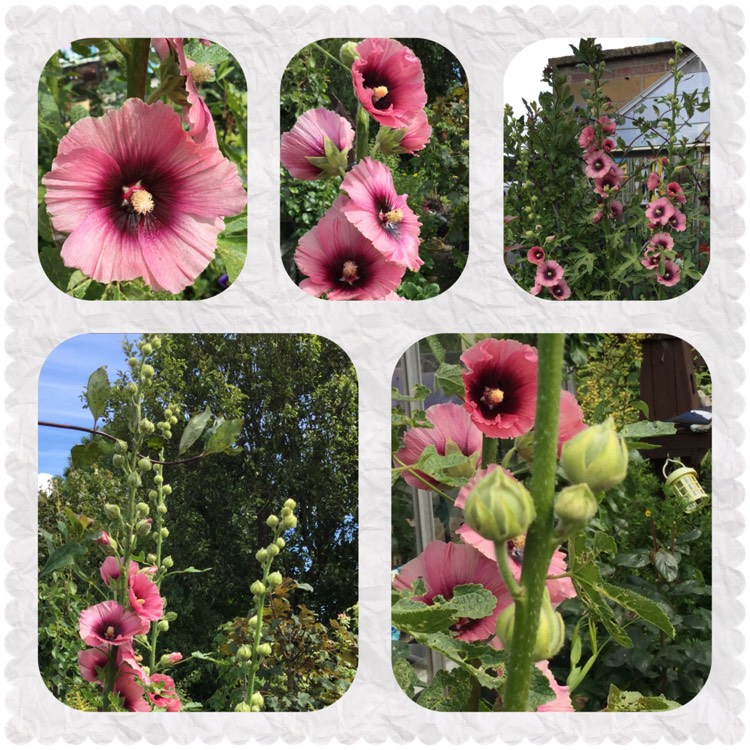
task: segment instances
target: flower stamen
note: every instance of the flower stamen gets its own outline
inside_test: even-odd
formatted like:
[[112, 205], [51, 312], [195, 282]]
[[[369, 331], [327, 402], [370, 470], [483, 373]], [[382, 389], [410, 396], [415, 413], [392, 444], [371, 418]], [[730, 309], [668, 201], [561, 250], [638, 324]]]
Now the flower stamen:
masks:
[[383, 85], [375, 87], [372, 91], [372, 98], [373, 102], [377, 102], [387, 96], [389, 92], [388, 88]]
[[354, 261], [348, 260], [343, 265], [343, 276], [338, 280], [348, 283], [350, 285], [359, 280], [358, 267]]
[[130, 202], [135, 212], [141, 215], [146, 215], [152, 212], [154, 208], [153, 196], [147, 191], [143, 189], [135, 189], [130, 197]]
[[110, 625], [106, 628], [105, 635], [104, 633], [106, 639], [110, 640], [114, 638], [116, 634], [114, 626]]
[[393, 209], [383, 214], [383, 217], [387, 223], [392, 224], [397, 224], [401, 222], [403, 218], [403, 212], [399, 209]]
[[498, 407], [504, 398], [504, 392], [499, 388], [493, 388], [485, 387], [483, 395], [481, 399], [485, 404], [491, 408]]

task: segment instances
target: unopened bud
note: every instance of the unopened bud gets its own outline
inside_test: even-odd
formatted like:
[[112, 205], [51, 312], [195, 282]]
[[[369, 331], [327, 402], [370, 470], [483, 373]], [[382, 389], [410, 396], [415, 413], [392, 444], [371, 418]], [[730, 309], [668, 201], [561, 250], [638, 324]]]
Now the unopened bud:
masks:
[[[565, 628], [561, 615], [552, 608], [549, 593], [545, 588], [543, 597], [534, 648], [533, 661], [536, 662], [551, 659], [562, 647], [564, 642]], [[496, 633], [506, 651], [510, 651], [512, 646], [516, 605], [514, 603], [501, 612], [496, 624]]]
[[161, 515], [163, 515], [167, 513], [167, 507], [165, 504], [161, 503], [157, 506], [157, 512]]
[[145, 537], [151, 532], [152, 524], [152, 519], [144, 519], [139, 522], [136, 526], [136, 534], [141, 537]]
[[296, 508], [296, 502], [292, 499], [290, 498], [285, 501], [284, 506], [284, 507], [289, 509], [293, 512]]
[[249, 661], [253, 657], [252, 647], [248, 645], [243, 645], [238, 649], [237, 653], [237, 657], [243, 661]]
[[257, 624], [257, 615], [256, 617], [255, 615], [248, 619], [247, 623], [249, 630], [253, 631], [256, 628]]
[[265, 585], [259, 580], [252, 583], [250, 587], [251, 593], [255, 596], [260, 596], [264, 594], [266, 590]]
[[140, 487], [142, 483], [140, 475], [137, 471], [132, 471], [127, 478], [126, 482], [129, 487]]
[[132, 395], [136, 394], [138, 389], [137, 385], [133, 382], [129, 382], [126, 386], [126, 392], [127, 392]]
[[296, 528], [298, 521], [297, 516], [291, 515], [283, 520], [283, 527], [287, 528], [292, 529]]
[[163, 433], [164, 438], [168, 440], [172, 438], [172, 434], [171, 430], [164, 430]]
[[128, 360], [128, 365], [132, 368], [136, 368], [139, 364], [139, 360], [135, 357], [130, 357]]
[[172, 611], [167, 611], [163, 618], [170, 622], [176, 620], [178, 616], [176, 612]]
[[162, 561], [163, 566], [167, 568], [168, 569], [172, 568], [174, 564], [173, 560], [170, 556], [166, 556]]
[[533, 499], [522, 483], [505, 473], [504, 469], [498, 468], [477, 481], [469, 493], [465, 503], [464, 516], [466, 523], [475, 531], [485, 538], [499, 543], [507, 541], [525, 533], [536, 515]]
[[598, 509], [598, 503], [596, 498], [588, 484], [578, 484], [563, 488], [555, 499], [554, 508], [555, 514], [559, 520], [555, 530], [559, 536], [570, 536], [584, 529], [595, 515]]
[[168, 420], [170, 425], [172, 426], [176, 425], [178, 421], [177, 417], [173, 416], [170, 416]]
[[271, 655], [272, 651], [272, 646], [268, 643], [261, 643], [257, 649], [257, 653], [261, 656], [267, 656]]
[[115, 504], [104, 504], [105, 513], [106, 517], [110, 520], [116, 520], [121, 518], [121, 511], [119, 506]]
[[277, 571], [274, 571], [269, 574], [267, 578], [268, 584], [274, 587], [281, 584], [283, 579], [281, 573]]
[[279, 520], [277, 516], [273, 515], [270, 515], [267, 519], [266, 523], [269, 527], [274, 528], [279, 525]]
[[171, 494], [172, 493], [172, 489], [170, 485], [168, 484], [164, 484], [162, 488], [162, 491], [163, 495], [167, 496]]
[[115, 454], [112, 459], [112, 463], [115, 468], [124, 468], [126, 461], [124, 456], [120, 454]]
[[163, 632], [167, 632], [169, 629], [169, 622], [166, 620], [160, 620], [158, 623], [157, 627], [158, 631]]
[[533, 457], [533, 443], [534, 439], [533, 432], [528, 432], [516, 438], [514, 445], [519, 456], [526, 464], [531, 464]]
[[255, 556], [258, 562], [263, 563], [268, 559], [268, 553], [265, 548], [257, 551]]
[[154, 490], [150, 490], [148, 494], [148, 497], [151, 502], [155, 502], [158, 498], [158, 493]]
[[153, 423], [149, 420], [147, 418], [143, 418], [139, 424], [140, 429], [145, 433], [153, 433], [155, 428]]
[[117, 440], [114, 445], [114, 449], [115, 453], [119, 454], [123, 454], [127, 452], [127, 447], [128, 449], [127, 443], [121, 440]]
[[588, 484], [593, 493], [609, 489], [623, 481], [627, 473], [628, 453], [624, 439], [618, 437], [612, 417], [609, 417], [605, 422], [589, 427], [576, 435], [562, 446], [561, 465], [566, 476], [572, 484]]
[[266, 549], [266, 551], [269, 557], [273, 557], [279, 554], [280, 549], [277, 544], [271, 542]]
[[153, 478], [153, 482], [157, 485], [162, 485], [163, 483], [163, 476], [160, 474], [155, 474]]
[[255, 692], [251, 698], [251, 702], [252, 706], [256, 706], [260, 707], [264, 705], [264, 701], [263, 697], [260, 692]]
[[152, 465], [150, 460], [148, 457], [144, 457], [139, 460], [138, 464], [138, 468], [142, 471], [146, 472], [151, 471]]
[[148, 504], [144, 503], [145, 502], [141, 502], [136, 505], [137, 512], [142, 516], [147, 516], [150, 510]]
[[278, 537], [275, 543], [279, 550], [283, 549], [285, 546], [285, 541], [282, 537]]
[[339, 52], [339, 57], [342, 63], [351, 69], [353, 63], [360, 58], [356, 50], [357, 44], [351, 41], [342, 45]]
[[147, 556], [147, 560], [150, 564], [154, 564], [156, 561], [156, 555], [153, 553], [149, 553]]
[[166, 539], [169, 535], [169, 531], [167, 528], [163, 528], [160, 530], [160, 534], [163, 539]]
[[233, 710], [235, 712], [251, 712], [251, 708], [249, 704], [244, 701], [236, 704]]

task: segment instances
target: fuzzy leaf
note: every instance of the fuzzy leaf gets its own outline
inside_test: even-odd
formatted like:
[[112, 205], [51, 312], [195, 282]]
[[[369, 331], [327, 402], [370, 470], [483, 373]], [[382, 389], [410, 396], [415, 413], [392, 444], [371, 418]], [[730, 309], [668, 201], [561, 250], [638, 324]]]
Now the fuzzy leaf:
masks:
[[203, 432], [211, 416], [210, 408], [207, 405], [204, 412], [191, 417], [181, 437], [180, 441], [178, 454], [181, 455], [186, 451], [196, 442]]
[[89, 376], [86, 392], [86, 400], [95, 422], [105, 414], [110, 390], [110, 385], [106, 369], [106, 367], [100, 367]]
[[245, 263], [247, 248], [247, 244], [245, 238], [239, 239], [232, 237], [228, 237], [221, 235], [217, 243], [217, 254], [223, 261], [228, 277], [229, 282], [232, 283], [237, 279]]
[[540, 671], [537, 667], [534, 666], [532, 674], [529, 692], [527, 710], [535, 712], [538, 707], [555, 699], [556, 695], [550, 684], [549, 680], [545, 674]]
[[454, 588], [453, 596], [450, 601], [451, 605], [457, 608], [457, 616], [461, 618], [480, 619], [491, 615], [497, 603], [497, 599], [490, 591], [480, 584], [463, 584]]
[[237, 418], [221, 421], [211, 433], [206, 444], [205, 451], [206, 455], [226, 451], [236, 440], [242, 428], [243, 422], [242, 418]]
[[460, 670], [454, 670], [450, 672], [441, 669], [435, 676], [431, 684], [420, 693], [416, 700], [417, 704], [428, 709], [438, 711], [461, 711], [465, 710], [472, 693], [472, 683], [470, 674]]
[[656, 696], [644, 696], [640, 693], [636, 691], [622, 691], [614, 685], [610, 685], [607, 707], [604, 711], [614, 712], [666, 711], [681, 707], [679, 703], [669, 700], [662, 695]]
[[102, 452], [102, 446], [98, 440], [93, 440], [87, 443], [74, 446], [71, 450], [71, 462], [73, 466], [78, 469], [89, 467], [95, 464], [99, 458]]
[[394, 660], [392, 665], [394, 676], [399, 686], [408, 697], [412, 697], [417, 681], [417, 677], [413, 668], [405, 658], [398, 658]]
[[413, 634], [437, 632], [446, 630], [457, 621], [457, 608], [452, 606], [449, 602], [439, 602], [431, 605], [408, 598], [402, 598], [393, 604], [391, 613], [393, 625], [399, 630]]
[[463, 372], [462, 368], [456, 364], [449, 364], [442, 362], [435, 373], [435, 384], [448, 396], [457, 396], [463, 399], [465, 394], [465, 390], [462, 376]]
[[40, 578], [50, 574], [55, 571], [68, 567], [74, 564], [77, 558], [84, 554], [86, 550], [80, 544], [74, 543], [67, 543], [58, 548], [51, 553], [39, 574]]
[[627, 440], [671, 435], [676, 433], [676, 426], [674, 423], [657, 421], [640, 421], [626, 425], [620, 430], [619, 435]]

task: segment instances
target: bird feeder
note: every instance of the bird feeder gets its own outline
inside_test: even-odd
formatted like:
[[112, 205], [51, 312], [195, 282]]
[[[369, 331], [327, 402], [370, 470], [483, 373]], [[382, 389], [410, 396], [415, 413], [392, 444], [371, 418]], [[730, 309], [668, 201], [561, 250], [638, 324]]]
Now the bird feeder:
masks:
[[[666, 480], [666, 486], [672, 490], [683, 502], [683, 508], [686, 513], [691, 513], [697, 510], [700, 502], [709, 497], [699, 482], [696, 470], [685, 466], [677, 459], [667, 459], [662, 470]], [[677, 468], [667, 475], [667, 468], [670, 463], [676, 464]]]

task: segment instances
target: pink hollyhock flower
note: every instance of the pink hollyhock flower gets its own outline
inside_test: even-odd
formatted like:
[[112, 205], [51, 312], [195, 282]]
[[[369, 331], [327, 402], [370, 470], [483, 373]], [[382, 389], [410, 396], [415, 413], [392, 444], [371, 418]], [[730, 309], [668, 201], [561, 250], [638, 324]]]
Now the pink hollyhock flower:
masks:
[[[482, 434], [461, 406], [453, 403], [444, 403], [431, 406], [425, 412], [426, 418], [433, 426], [429, 428], [410, 428], [403, 435], [404, 447], [396, 451], [394, 465], [398, 467], [402, 464], [410, 465], [416, 463], [423, 452], [429, 446], [433, 445], [439, 455], [444, 456], [449, 453], [460, 453], [467, 457], [467, 463], [474, 468], [478, 465], [481, 456], [482, 442]], [[421, 489], [428, 490], [432, 488], [409, 472], [403, 472], [402, 476], [408, 485]], [[423, 472], [416, 472], [420, 477], [434, 485], [436, 480]]]
[[114, 601], [106, 601], [81, 611], [79, 618], [79, 630], [81, 639], [89, 646], [117, 646], [129, 643], [134, 635], [138, 634], [141, 628], [141, 620], [137, 615], [124, 609], [121, 605]]
[[660, 260], [660, 253], [654, 248], [647, 247], [641, 260], [641, 264], [646, 268], [650, 270], [658, 268]]
[[[347, 120], [334, 112], [324, 108], [307, 110], [296, 122], [290, 132], [281, 135], [281, 162], [294, 178], [304, 180], [315, 180], [329, 176], [329, 172], [322, 168], [311, 163], [311, 160], [324, 159], [326, 155], [325, 144], [327, 138], [340, 153], [346, 155], [352, 147], [355, 134], [353, 128]], [[343, 168], [345, 168], [346, 162], [344, 157]]]
[[591, 223], [595, 225], [599, 223], [603, 220], [604, 216], [604, 212], [599, 209], [592, 214], [591, 219]]
[[163, 616], [163, 601], [160, 595], [158, 587], [145, 574], [141, 573], [131, 577], [129, 581], [128, 592], [129, 601], [133, 610], [142, 620], [151, 621], [155, 621], [159, 619]]
[[623, 214], [623, 206], [621, 202], [616, 200], [612, 200], [609, 205], [609, 212], [610, 218], [614, 220], [620, 218]]
[[424, 110], [420, 110], [406, 128], [396, 152], [412, 154], [423, 149], [429, 141], [432, 133], [432, 129], [428, 121], [427, 116]]
[[563, 444], [569, 440], [577, 434], [588, 427], [583, 420], [583, 412], [574, 395], [568, 391], [562, 389], [561, 393], [558, 434], [558, 457], [560, 456]]
[[676, 182], [672, 182], [667, 185], [666, 192], [668, 197], [678, 204], [685, 204], [687, 199], [680, 184]]
[[407, 195], [397, 195], [390, 170], [386, 165], [368, 157], [357, 164], [347, 175], [341, 184], [341, 188], [350, 198], [343, 203], [343, 211], [347, 218], [384, 256], [386, 260], [403, 265], [415, 271], [424, 263], [419, 256], [419, 236], [421, 224], [406, 202]]
[[608, 173], [614, 164], [611, 158], [603, 150], [596, 150], [587, 154], [585, 158], [586, 167], [584, 172], [589, 178], [596, 179], [601, 178]]
[[666, 225], [675, 211], [674, 207], [667, 197], [663, 197], [650, 202], [645, 211], [645, 215], [650, 222], [655, 225]]
[[552, 700], [544, 704], [538, 706], [537, 712], [573, 712], [574, 710], [570, 696], [570, 689], [566, 686], [561, 686], [556, 680], [549, 667], [549, 661], [536, 662], [536, 667], [548, 678], [550, 685], [556, 697]]
[[611, 139], [607, 138], [602, 141], [601, 148], [605, 153], [609, 153], [613, 150], [615, 146], [615, 142]]
[[92, 683], [101, 684], [102, 682], [98, 675], [98, 671], [103, 669], [106, 665], [109, 657], [109, 647], [105, 648], [92, 648], [79, 651], [78, 658], [79, 670], [84, 680]]
[[533, 427], [535, 416], [537, 384], [537, 350], [533, 347], [511, 339], [500, 340], [489, 338], [481, 341], [463, 353], [460, 359], [467, 369], [463, 376], [465, 391], [465, 408], [476, 426], [489, 437], [514, 438], [529, 431]]
[[221, 217], [239, 214], [247, 202], [236, 168], [217, 149], [201, 148], [183, 131], [179, 116], [172, 108], [160, 102], [150, 105], [134, 98], [100, 118], [89, 117], [78, 121], [61, 140], [51, 171], [41, 180], [46, 188], [45, 200], [54, 230], [68, 235], [61, 252], [65, 266], [78, 268], [94, 280], [104, 283], [142, 278], [155, 290], [177, 293], [193, 282], [214, 257], [217, 236], [225, 226]]
[[106, 531], [102, 530], [96, 538], [96, 542], [100, 545], [106, 547], [111, 546], [110, 539]]
[[668, 223], [674, 231], [680, 232], [686, 230], [686, 215], [674, 207], [672, 214], [668, 218]]
[[550, 293], [556, 300], [567, 300], [571, 295], [571, 291], [566, 282], [562, 279], [552, 286], [548, 287]]
[[123, 707], [130, 712], [149, 712], [153, 709], [145, 696], [144, 684], [148, 684], [148, 679], [144, 672], [140, 669], [136, 669], [127, 664], [123, 664], [114, 685], [114, 692], [120, 695], [123, 701]]
[[369, 240], [350, 223], [341, 209], [345, 199], [340, 195], [317, 225], [300, 238], [295, 254], [295, 262], [302, 273], [309, 277], [300, 283], [300, 288], [316, 297], [326, 293], [331, 300], [367, 300], [384, 299], [398, 287], [406, 270], [405, 266], [388, 262]]
[[611, 135], [615, 133], [617, 129], [617, 125], [615, 121], [604, 115], [599, 117], [597, 121], [602, 128], [602, 132], [606, 135]]
[[651, 172], [648, 177], [646, 185], [648, 190], [653, 192], [657, 188], [660, 183], [661, 179], [659, 175], [655, 172]]
[[593, 126], [589, 125], [584, 127], [579, 136], [578, 141], [579, 146], [583, 149], [586, 149], [590, 146], [595, 142], [595, 132]]
[[[121, 567], [122, 557], [119, 562], [114, 556], [107, 556], [100, 567], [100, 574], [104, 583], [109, 586], [112, 580], [116, 580], [120, 578], [121, 574]], [[131, 578], [139, 572], [139, 568], [136, 562], [131, 560], [129, 564], [129, 572], [128, 577]]]
[[540, 294], [544, 287], [540, 284], [539, 283], [535, 283], [529, 290], [530, 294], [537, 296]]
[[167, 657], [169, 661], [173, 664], [177, 663], [183, 659], [182, 653], [178, 652], [171, 652]]
[[546, 287], [551, 287], [558, 283], [562, 278], [564, 274], [564, 268], [558, 263], [551, 260], [547, 260], [538, 265], [535, 278], [535, 282]]
[[594, 180], [594, 192], [604, 198], [607, 198], [613, 192], [619, 190], [621, 181], [624, 174], [622, 169], [614, 164], [607, 173], [601, 177]]
[[423, 579], [427, 594], [416, 599], [429, 604], [439, 595], [448, 600], [452, 598], [455, 587], [464, 584], [481, 584], [495, 596], [497, 603], [490, 616], [482, 618], [461, 620], [452, 627], [457, 638], [468, 642], [485, 639], [494, 634], [497, 616], [503, 609], [511, 604], [512, 599], [499, 573], [496, 563], [483, 555], [471, 546], [433, 540], [425, 549], [421, 555], [403, 566], [393, 582], [394, 589], [399, 590], [409, 589], [418, 578]]
[[670, 233], [666, 232], [653, 234], [648, 243], [648, 246], [658, 251], [665, 250], [671, 250], [674, 245], [674, 240]]
[[676, 285], [680, 280], [680, 269], [678, 265], [671, 261], [665, 261], [664, 266], [664, 272], [660, 275], [656, 276], [658, 282], [663, 285], [669, 287]]
[[545, 254], [543, 249], [539, 246], [534, 246], [529, 249], [527, 254], [527, 258], [529, 262], [533, 264], [538, 265], [543, 262], [545, 258]]
[[175, 691], [174, 680], [169, 676], [162, 674], [154, 674], [150, 676], [147, 691], [150, 699], [156, 707], [166, 709], [167, 712], [179, 712], [181, 709], [181, 702]]
[[369, 38], [356, 45], [357, 58], [354, 62], [351, 69], [355, 95], [366, 111], [381, 125], [395, 129], [408, 126], [427, 103], [422, 66], [419, 60], [410, 49], [393, 39]]

